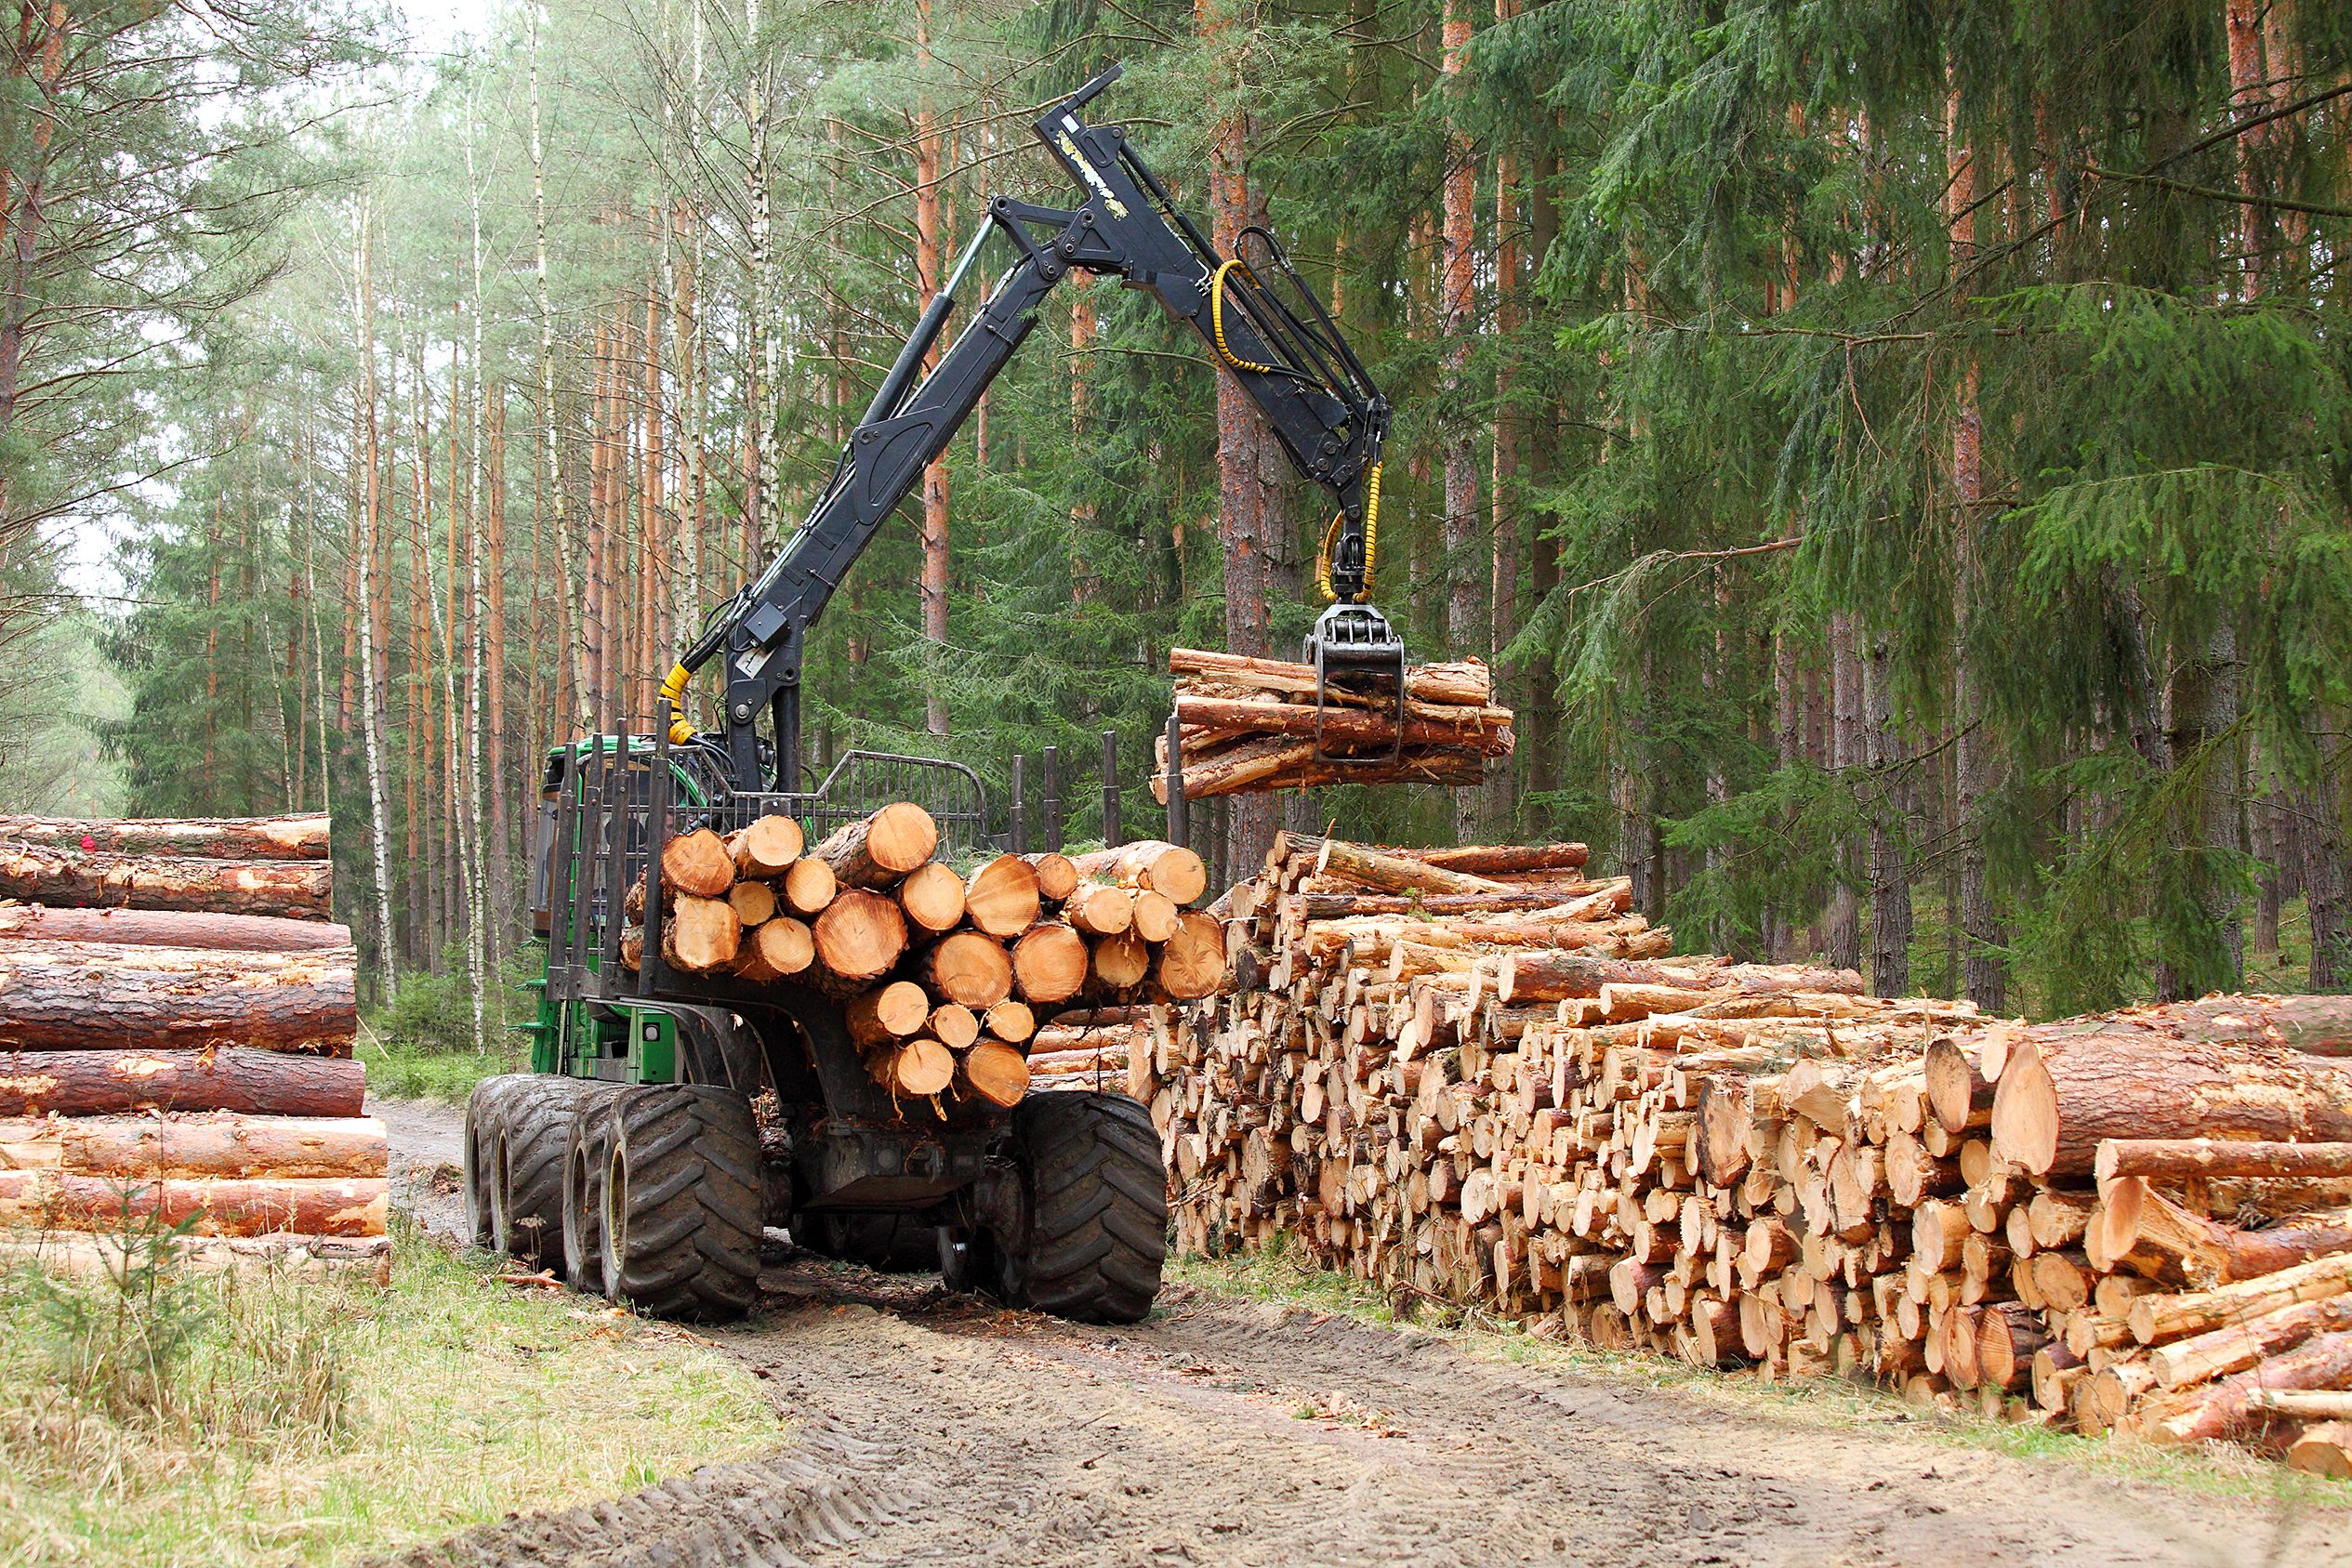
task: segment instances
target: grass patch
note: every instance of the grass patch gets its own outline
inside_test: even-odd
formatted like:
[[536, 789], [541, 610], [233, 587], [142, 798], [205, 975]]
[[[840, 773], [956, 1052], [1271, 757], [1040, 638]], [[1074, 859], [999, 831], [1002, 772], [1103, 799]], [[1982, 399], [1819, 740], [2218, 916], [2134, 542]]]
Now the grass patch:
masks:
[[435, 1050], [400, 1043], [379, 1048], [372, 1042], [360, 1047], [357, 1053], [364, 1067], [369, 1093], [397, 1099], [431, 1099], [460, 1106], [466, 1102], [474, 1085], [484, 1077], [527, 1070], [524, 1051], [495, 1049], [485, 1052]]
[[2306, 1474], [2226, 1444], [2190, 1449], [2108, 1443], [2046, 1428], [1915, 1408], [1887, 1390], [1832, 1377], [1780, 1383], [1701, 1368], [1661, 1355], [1601, 1351], [1586, 1342], [1538, 1337], [1513, 1322], [1472, 1310], [1426, 1308], [1406, 1322], [1381, 1289], [1346, 1273], [1323, 1268], [1290, 1248], [1218, 1258], [1171, 1258], [1168, 1278], [1225, 1295], [1341, 1316], [1361, 1324], [1431, 1336], [1481, 1359], [1547, 1367], [1620, 1386], [1669, 1390], [1731, 1412], [1842, 1429], [1889, 1425], [1960, 1447], [1994, 1451], [2027, 1459], [2067, 1463], [2121, 1479], [2155, 1482], [2224, 1497], [2334, 1507], [2352, 1506], [2352, 1483]]
[[780, 1423], [747, 1371], [706, 1342], [675, 1328], [628, 1318], [569, 1294], [524, 1292], [496, 1283], [486, 1256], [445, 1252], [396, 1215], [392, 1288], [277, 1276], [186, 1276], [169, 1269], [126, 1271], [126, 1280], [58, 1280], [23, 1268], [0, 1277], [0, 1561], [202, 1568], [325, 1563], [439, 1537], [515, 1512], [622, 1495], [706, 1462], [739, 1458], [776, 1444]]

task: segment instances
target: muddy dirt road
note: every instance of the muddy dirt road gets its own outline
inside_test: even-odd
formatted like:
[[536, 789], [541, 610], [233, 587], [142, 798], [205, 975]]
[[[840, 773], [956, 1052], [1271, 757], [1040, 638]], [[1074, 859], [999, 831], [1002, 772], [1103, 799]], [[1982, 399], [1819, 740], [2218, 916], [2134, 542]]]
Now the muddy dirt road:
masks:
[[893, 1280], [801, 1259], [771, 1271], [764, 1318], [719, 1338], [765, 1379], [787, 1425], [787, 1443], [765, 1461], [707, 1469], [602, 1508], [514, 1519], [398, 1560], [414, 1565], [824, 1563], [1195, 1564], [1574, 1563], [1578, 1564], [2294, 1563], [2352, 1562], [2352, 1513], [2279, 1502], [2223, 1500], [1950, 1446], [1897, 1418], [1846, 1428], [1724, 1409], [1691, 1397], [1473, 1358], [1433, 1337], [1174, 1288], [1145, 1325], [1088, 1329], [943, 1295], [932, 1281]]

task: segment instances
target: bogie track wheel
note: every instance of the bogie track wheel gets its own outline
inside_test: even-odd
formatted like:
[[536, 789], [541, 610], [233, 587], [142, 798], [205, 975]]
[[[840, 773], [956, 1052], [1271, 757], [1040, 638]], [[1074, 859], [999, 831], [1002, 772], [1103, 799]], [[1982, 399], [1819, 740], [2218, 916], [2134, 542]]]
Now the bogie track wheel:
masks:
[[628, 1090], [611, 1103], [609, 1145], [601, 1201], [604, 1294], [651, 1315], [694, 1321], [724, 1321], [743, 1317], [755, 1302], [763, 1216], [760, 1151], [748, 1099], [737, 1091], [704, 1086], [646, 1086]]
[[612, 1102], [627, 1089], [625, 1085], [599, 1085], [575, 1106], [567, 1131], [562, 1166], [562, 1263], [565, 1279], [574, 1290], [600, 1295], [604, 1287], [602, 1247], [601, 1192], [605, 1166], [609, 1157]]
[[562, 1172], [568, 1128], [577, 1104], [601, 1086], [553, 1075], [538, 1075], [517, 1087], [503, 1101], [503, 1113], [494, 1147], [491, 1189], [494, 1247], [534, 1269], [560, 1261], [562, 1230]]
[[469, 1098], [463, 1133], [463, 1186], [465, 1235], [469, 1245], [490, 1247], [495, 1240], [493, 1192], [495, 1156], [507, 1106], [520, 1089], [527, 1089], [540, 1075], [525, 1074], [495, 1075], [477, 1082]]
[[1159, 1140], [1144, 1106], [1121, 1096], [1058, 1091], [1032, 1096], [1016, 1108], [1011, 1123], [1027, 1206], [1026, 1234], [1017, 1242], [998, 1239], [1002, 1291], [1010, 1303], [1083, 1322], [1132, 1323], [1143, 1319], [1156, 1292], [1166, 1254], [1166, 1190]]

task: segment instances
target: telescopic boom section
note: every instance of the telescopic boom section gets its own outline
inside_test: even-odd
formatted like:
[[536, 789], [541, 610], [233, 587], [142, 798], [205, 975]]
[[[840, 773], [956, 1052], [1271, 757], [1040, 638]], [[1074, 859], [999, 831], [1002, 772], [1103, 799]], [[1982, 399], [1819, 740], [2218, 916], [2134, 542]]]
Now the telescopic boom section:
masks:
[[[1080, 111], [1120, 74], [1114, 66], [1036, 122], [1035, 133], [1077, 184], [1085, 200], [1073, 211], [996, 198], [946, 282], [909, 335], [803, 523], [760, 575], [724, 607], [663, 684], [679, 742], [690, 737], [677, 705], [689, 679], [716, 657], [724, 672], [723, 741], [737, 788], [793, 790], [799, 774], [799, 694], [808, 634], [850, 567], [977, 407], [987, 388], [1028, 336], [1044, 298], [1071, 271], [1118, 276], [1126, 286], [1145, 290], [1201, 335], [1217, 362], [1262, 407], [1281, 446], [1302, 473], [1331, 491], [1339, 509], [1327, 538], [1324, 575], [1336, 604], [1354, 605], [1366, 595], [1377, 510], [1379, 460], [1390, 409], [1328, 313], [1264, 230], [1247, 230], [1228, 258], [1175, 205], [1116, 125], [1088, 125]], [[920, 367], [946, 326], [959, 291], [991, 235], [1001, 235], [1018, 255], [926, 376]], [[773, 719], [774, 749], [765, 756], [755, 725], [763, 709]]]

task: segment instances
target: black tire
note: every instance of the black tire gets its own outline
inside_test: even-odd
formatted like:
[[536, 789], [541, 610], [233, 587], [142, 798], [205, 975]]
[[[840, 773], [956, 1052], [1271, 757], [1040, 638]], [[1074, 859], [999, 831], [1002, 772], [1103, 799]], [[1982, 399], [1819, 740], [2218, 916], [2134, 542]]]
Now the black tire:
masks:
[[744, 1316], [755, 1303], [763, 1217], [761, 1154], [748, 1100], [739, 1092], [705, 1086], [664, 1086], [632, 1088], [612, 1101], [608, 1156], [601, 1202], [604, 1294], [651, 1315], [691, 1321], [727, 1321]]
[[567, 1130], [562, 1166], [562, 1268], [567, 1283], [575, 1290], [591, 1295], [603, 1292], [601, 1207], [602, 1180], [610, 1149], [610, 1120], [614, 1101], [627, 1087], [601, 1084], [583, 1098], [573, 1113]]
[[562, 1231], [562, 1166], [571, 1116], [583, 1097], [603, 1086], [549, 1074], [528, 1079], [503, 1099], [491, 1174], [493, 1248], [534, 1269], [560, 1259]]
[[464, 1221], [467, 1241], [475, 1247], [491, 1247], [495, 1237], [492, 1188], [495, 1172], [495, 1154], [506, 1106], [518, 1088], [538, 1080], [537, 1074], [495, 1075], [479, 1081], [469, 1095], [464, 1125], [463, 1153]]
[[1127, 1324], [1145, 1318], [1158, 1286], [1166, 1252], [1166, 1187], [1158, 1136], [1143, 1105], [1116, 1095], [1055, 1092], [1033, 1095], [1014, 1110], [1012, 1123], [1016, 1153], [1028, 1203], [1028, 1233], [1018, 1245], [998, 1237], [1002, 1291], [1009, 1303], [1082, 1322]]

